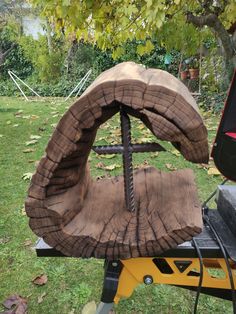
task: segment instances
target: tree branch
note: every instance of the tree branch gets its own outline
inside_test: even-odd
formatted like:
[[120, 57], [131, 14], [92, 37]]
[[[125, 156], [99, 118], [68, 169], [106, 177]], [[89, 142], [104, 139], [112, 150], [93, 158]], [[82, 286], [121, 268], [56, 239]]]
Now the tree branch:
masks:
[[4, 63], [5, 59], [10, 52], [15, 48], [16, 44], [12, 44], [11, 47], [4, 52], [2, 52], [4, 53], [0, 52], [0, 65]]
[[191, 12], [187, 12], [187, 22], [191, 23], [196, 26], [201, 28], [204, 26], [208, 26], [214, 30], [221, 41], [224, 48], [226, 54], [229, 59], [233, 58], [235, 53], [235, 48], [230, 36], [219, 19], [217, 15], [212, 13], [207, 15], [196, 16]]

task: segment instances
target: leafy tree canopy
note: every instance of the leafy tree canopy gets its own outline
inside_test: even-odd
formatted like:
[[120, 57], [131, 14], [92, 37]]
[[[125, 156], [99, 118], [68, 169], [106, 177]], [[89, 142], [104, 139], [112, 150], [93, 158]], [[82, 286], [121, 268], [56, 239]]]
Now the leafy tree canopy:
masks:
[[[141, 40], [145, 42], [137, 47], [137, 52], [141, 55], [152, 51], [154, 47], [152, 39], [158, 39], [166, 46], [167, 50], [175, 48], [192, 52], [199, 47], [199, 41], [210, 35], [204, 25], [215, 29], [214, 21], [211, 23], [203, 19], [208, 16], [212, 15], [221, 25], [224, 29], [229, 28], [232, 23], [235, 22], [236, 10], [236, 0], [137, 0], [133, 1], [127, 0], [96, 1], [92, 0], [30, 0], [37, 6], [41, 7], [43, 14], [47, 15], [55, 24], [58, 31], [62, 31], [66, 34], [75, 34], [78, 39], [91, 42], [96, 42], [99, 48], [104, 49], [108, 48], [113, 50], [113, 57], [117, 58], [124, 53], [123, 43], [129, 40]], [[199, 36], [199, 31], [196, 26], [202, 28], [201, 36]], [[199, 22], [199, 17], [203, 20]]]

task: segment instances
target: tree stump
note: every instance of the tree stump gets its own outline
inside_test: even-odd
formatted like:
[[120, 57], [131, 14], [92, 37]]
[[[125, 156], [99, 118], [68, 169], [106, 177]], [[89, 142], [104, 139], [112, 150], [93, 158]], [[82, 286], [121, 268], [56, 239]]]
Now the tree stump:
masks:
[[200, 232], [202, 227], [201, 210], [198, 199], [192, 171], [188, 169], [167, 173], [162, 172], [152, 167], [144, 168], [134, 172], [135, 213], [127, 211], [124, 196], [124, 180], [121, 176], [94, 181], [90, 176], [88, 164], [88, 157], [100, 125], [110, 118], [124, 106], [130, 114], [142, 120], [158, 139], [169, 141], [190, 161], [204, 163], [208, 161], [207, 131], [199, 114], [195, 101], [185, 86], [177, 79], [165, 71], [154, 69], [146, 69], [132, 62], [125, 62], [101, 74], [69, 109], [59, 122], [46, 148], [46, 155], [42, 158], [32, 179], [26, 202], [26, 211], [30, 219], [30, 228], [50, 245], [68, 256], [115, 259], [145, 256], [155, 256], [188, 240]]

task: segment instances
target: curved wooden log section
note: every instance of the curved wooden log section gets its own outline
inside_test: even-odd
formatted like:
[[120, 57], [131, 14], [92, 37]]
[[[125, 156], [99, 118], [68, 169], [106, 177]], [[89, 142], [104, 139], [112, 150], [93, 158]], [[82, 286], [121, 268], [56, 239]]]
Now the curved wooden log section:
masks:
[[134, 174], [135, 212], [127, 211], [124, 198], [124, 189], [123, 176], [95, 181], [89, 176], [88, 157], [99, 126], [119, 111], [120, 106], [125, 106], [129, 113], [141, 119], [158, 139], [172, 142], [180, 151], [186, 159], [195, 162], [208, 162], [208, 154], [207, 131], [199, 114], [195, 101], [185, 86], [177, 79], [165, 71], [154, 69], [146, 69], [132, 62], [127, 62], [118, 65], [100, 75], [76, 102], [72, 105], [59, 122], [46, 148], [46, 155], [42, 158], [32, 179], [26, 202], [26, 210], [30, 220], [30, 226], [37, 235], [44, 238], [47, 243], [68, 256], [105, 258], [112, 259], [157, 255], [191, 238], [200, 232], [202, 225], [201, 212], [192, 171], [188, 169], [165, 173], [151, 167], [138, 170]]

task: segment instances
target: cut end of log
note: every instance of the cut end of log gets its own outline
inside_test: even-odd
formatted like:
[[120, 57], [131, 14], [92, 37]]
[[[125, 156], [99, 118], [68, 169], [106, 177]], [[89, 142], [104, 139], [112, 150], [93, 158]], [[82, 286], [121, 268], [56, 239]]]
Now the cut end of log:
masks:
[[[135, 212], [128, 212], [125, 204], [123, 176], [91, 182], [82, 209], [71, 200], [71, 207], [75, 206], [74, 211], [68, 222], [67, 211], [61, 217], [51, 212], [53, 208], [59, 212], [61, 207], [65, 208], [65, 204], [72, 193], [64, 194], [64, 203], [49, 205], [46, 210], [48, 217], [36, 217], [35, 211], [28, 208], [27, 212], [31, 217], [31, 227], [36, 230], [38, 235], [43, 237], [47, 243], [69, 256], [82, 257], [91, 257], [112, 259], [151, 256], [156, 256], [170, 249], [200, 233], [202, 229], [201, 211], [197, 197], [196, 188], [192, 171], [188, 169], [167, 173], [162, 172], [152, 167], [137, 170], [134, 174], [135, 198]], [[74, 193], [79, 192], [79, 185]]]
[[95, 181], [91, 179], [87, 160], [99, 126], [119, 111], [120, 106], [124, 106], [128, 113], [142, 120], [158, 139], [170, 141], [182, 153], [185, 158], [193, 162], [208, 162], [208, 153], [207, 132], [197, 109], [197, 105], [187, 89], [180, 81], [165, 71], [144, 68], [131, 62], [120, 64], [101, 74], [61, 119], [46, 149], [46, 156], [42, 158], [32, 179], [26, 204], [26, 211], [30, 219], [30, 225], [34, 232], [45, 240], [50, 245], [69, 256], [115, 259], [143, 256], [155, 256], [184, 242], [200, 232], [202, 227], [201, 212], [192, 170], [181, 170], [170, 173], [165, 173], [151, 167], [138, 170], [134, 174], [135, 212], [127, 211], [124, 198], [124, 181], [123, 176]]

